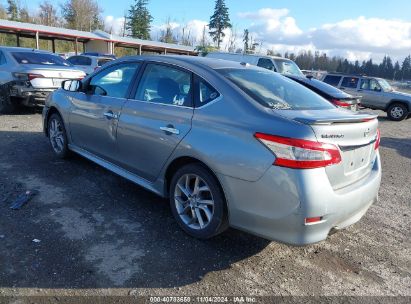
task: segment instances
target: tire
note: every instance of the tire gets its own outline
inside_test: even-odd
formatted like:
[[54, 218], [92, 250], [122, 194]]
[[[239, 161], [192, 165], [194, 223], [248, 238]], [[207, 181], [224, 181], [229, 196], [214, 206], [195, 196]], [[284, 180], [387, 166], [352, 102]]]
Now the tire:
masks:
[[409, 112], [407, 106], [401, 103], [394, 103], [388, 107], [387, 114], [389, 119], [395, 121], [401, 121], [408, 117]]
[[3, 114], [8, 114], [12, 113], [16, 110], [16, 106], [9, 95], [8, 90], [0, 90], [0, 113]]
[[53, 113], [48, 120], [48, 136], [49, 140], [52, 150], [56, 157], [63, 159], [68, 157], [70, 153], [68, 146], [67, 134], [64, 125], [63, 121], [60, 115], [56, 113]]
[[[200, 239], [209, 239], [225, 231], [228, 227], [228, 215], [225, 197], [218, 181], [210, 172], [207, 168], [199, 164], [189, 164], [179, 169], [174, 175], [171, 181], [169, 190], [170, 196], [170, 206], [173, 214], [180, 227], [188, 234], [193, 237]], [[198, 191], [195, 190], [196, 181], [198, 181]]]

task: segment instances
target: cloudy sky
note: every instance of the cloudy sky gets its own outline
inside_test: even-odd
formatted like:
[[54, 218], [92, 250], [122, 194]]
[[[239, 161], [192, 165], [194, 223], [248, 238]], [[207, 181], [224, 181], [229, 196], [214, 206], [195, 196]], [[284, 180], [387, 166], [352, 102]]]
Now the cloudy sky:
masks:
[[[318, 50], [326, 52], [331, 55], [341, 55], [353, 60], [363, 60], [371, 57], [379, 61], [386, 53], [399, 60], [411, 53], [411, 0], [405, 0], [352, 0], [336, 1], [314, 0], [226, 0], [232, 22], [238, 33], [237, 47], [242, 47], [241, 36], [244, 29], [248, 28], [256, 41], [262, 43], [262, 49], [273, 49], [282, 53], [286, 51], [313, 50]], [[189, 28], [191, 36], [199, 38], [213, 11], [215, 0], [149, 0], [149, 8], [154, 18], [152, 37], [156, 38], [167, 19], [171, 20], [176, 33], [180, 33], [183, 27]], [[104, 11], [103, 15], [107, 26], [107, 30], [111, 29], [115, 32], [121, 30], [124, 14], [134, 0], [98, 0]]]

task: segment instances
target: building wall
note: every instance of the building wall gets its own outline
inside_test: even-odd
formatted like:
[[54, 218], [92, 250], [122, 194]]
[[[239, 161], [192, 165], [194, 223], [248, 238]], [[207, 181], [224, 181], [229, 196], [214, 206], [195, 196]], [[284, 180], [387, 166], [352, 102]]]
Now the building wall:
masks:
[[92, 52], [107, 53], [111, 54], [112, 52], [110, 48], [111, 43], [105, 41], [97, 40], [91, 40], [93, 41], [89, 41], [85, 44], [86, 46], [86, 52]]

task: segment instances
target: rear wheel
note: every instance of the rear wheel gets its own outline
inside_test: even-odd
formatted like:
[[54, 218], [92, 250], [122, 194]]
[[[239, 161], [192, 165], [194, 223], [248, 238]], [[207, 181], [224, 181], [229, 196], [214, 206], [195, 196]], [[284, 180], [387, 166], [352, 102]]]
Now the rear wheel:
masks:
[[56, 114], [52, 114], [48, 121], [48, 129], [49, 141], [53, 151], [56, 156], [60, 158], [66, 158], [69, 154], [68, 144], [67, 140], [67, 136], [63, 121], [59, 114], [55, 113]]
[[408, 109], [405, 104], [399, 103], [395, 103], [391, 105], [390, 105], [388, 109], [387, 114], [389, 118], [390, 119], [394, 121], [401, 121], [405, 119], [408, 115], [409, 113]]
[[180, 226], [185, 232], [194, 237], [201, 239], [207, 239], [223, 232], [228, 227], [227, 210], [224, 196], [220, 186], [216, 178], [203, 166], [199, 164], [190, 164], [183, 167], [176, 172], [173, 177], [170, 186], [170, 204], [173, 215]]
[[14, 112], [16, 108], [15, 104], [10, 96], [8, 91], [6, 91], [0, 90], [0, 113], [5, 114], [13, 113]]

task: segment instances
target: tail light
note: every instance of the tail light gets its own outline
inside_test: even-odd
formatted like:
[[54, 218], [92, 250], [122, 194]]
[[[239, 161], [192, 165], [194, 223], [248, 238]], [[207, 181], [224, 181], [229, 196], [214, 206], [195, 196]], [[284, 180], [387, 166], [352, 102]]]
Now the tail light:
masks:
[[256, 133], [255, 136], [258, 140], [274, 153], [276, 157], [274, 165], [284, 167], [302, 169], [308, 169], [319, 168], [341, 163], [341, 157], [340, 152], [337, 146], [331, 144], [299, 139], [289, 138], [276, 136], [260, 133]]
[[44, 78], [44, 76], [40, 74], [28, 73], [13, 73], [14, 77], [18, 78], [19, 80], [26, 81], [30, 81], [37, 78]]
[[37, 78], [44, 78], [44, 76], [40, 74], [35, 74], [29, 73], [28, 75], [28, 79], [29, 81], [33, 80]]
[[380, 131], [381, 130], [377, 129], [377, 136], [374, 148], [376, 149], [374, 150], [378, 150], [380, 146], [381, 136]]
[[350, 104], [337, 99], [332, 99], [331, 102], [337, 106], [342, 107], [349, 107], [352, 105]]

